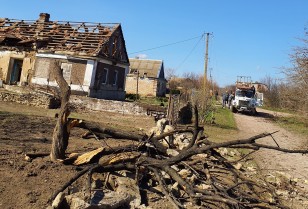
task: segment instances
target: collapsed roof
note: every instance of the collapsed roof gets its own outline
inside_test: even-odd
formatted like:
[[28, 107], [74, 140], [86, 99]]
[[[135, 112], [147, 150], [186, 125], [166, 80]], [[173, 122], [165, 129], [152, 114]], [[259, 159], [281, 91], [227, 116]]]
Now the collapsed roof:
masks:
[[[39, 20], [20, 20], [4, 18], [0, 18], [0, 49], [13, 50], [11, 49], [20, 50], [35, 50], [38, 52], [78, 55], [85, 56], [99, 56], [113, 58], [117, 50], [111, 48], [116, 44], [121, 45], [120, 47], [124, 48], [124, 53], [120, 56], [128, 63], [128, 59], [123, 36], [120, 24], [110, 23], [105, 24], [101, 23], [72, 22], [56, 21], [50, 21], [49, 19], [50, 15], [46, 13], [41, 13]], [[123, 42], [119, 43], [118, 37], [123, 38]]]

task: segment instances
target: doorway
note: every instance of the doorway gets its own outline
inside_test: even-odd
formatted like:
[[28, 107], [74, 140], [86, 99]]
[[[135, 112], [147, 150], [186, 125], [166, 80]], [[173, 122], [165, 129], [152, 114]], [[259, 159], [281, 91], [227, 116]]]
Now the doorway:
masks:
[[15, 59], [13, 59], [13, 64], [11, 73], [9, 83], [11, 85], [17, 85], [20, 81], [22, 69], [23, 60]]

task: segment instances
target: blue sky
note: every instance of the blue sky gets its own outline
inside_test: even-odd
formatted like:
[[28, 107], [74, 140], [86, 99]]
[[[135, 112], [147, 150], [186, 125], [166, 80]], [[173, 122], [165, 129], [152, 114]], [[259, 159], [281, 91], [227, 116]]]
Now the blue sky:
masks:
[[[214, 79], [221, 86], [229, 85], [234, 83], [237, 75], [251, 76], [253, 81], [259, 81], [266, 76], [281, 77], [281, 67], [290, 65], [289, 56], [293, 48], [302, 44], [298, 39], [304, 37], [304, 28], [308, 26], [308, 0], [302, 0], [188, 0], [184, 1], [180, 0], [120, 0], [116, 1], [106, 0], [91, 0], [87, 1], [81, 0], [12, 0], [2, 2], [0, 9], [0, 17], [6, 17], [14, 19], [22, 19], [35, 20], [41, 12], [49, 13], [52, 20], [62, 20], [110, 23], [121, 23], [129, 57], [141, 56], [150, 59], [164, 59], [165, 68], [173, 68], [180, 77], [185, 72], [192, 72], [203, 75], [204, 71], [205, 41], [198, 38], [183, 42], [181, 41], [201, 36], [205, 31], [213, 34], [209, 41], [209, 55], [208, 78], [210, 70]], [[176, 42], [182, 42], [171, 46], [135, 53], [136, 52], [169, 44]]]

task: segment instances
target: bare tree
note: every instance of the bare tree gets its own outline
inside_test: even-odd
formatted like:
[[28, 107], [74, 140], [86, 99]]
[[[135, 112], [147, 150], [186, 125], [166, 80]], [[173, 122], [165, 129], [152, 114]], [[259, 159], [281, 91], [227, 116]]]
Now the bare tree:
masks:
[[291, 61], [294, 67], [282, 69], [287, 78], [288, 91], [284, 92], [289, 98], [290, 102], [292, 102], [292, 106], [297, 108], [300, 112], [308, 113], [308, 41], [307, 37], [308, 35], [308, 31], [305, 32], [305, 38], [301, 39], [303, 46], [297, 47], [294, 49], [294, 53], [290, 55]]
[[283, 107], [282, 100], [282, 91], [285, 90], [283, 83], [276, 79], [268, 75], [260, 81], [264, 84], [266, 85], [268, 89], [264, 92], [265, 104], [266, 104], [271, 107], [278, 108], [279, 108]]
[[165, 71], [165, 77], [168, 81], [173, 78], [178, 77], [176, 73], [176, 70], [173, 68], [166, 68]]
[[59, 62], [55, 61], [53, 61], [52, 66], [52, 73], [54, 74], [55, 78], [56, 81], [59, 86], [60, 89], [61, 107], [57, 122], [53, 132], [52, 146], [50, 156], [52, 161], [53, 160], [54, 161], [58, 159], [64, 159], [65, 157], [65, 152], [67, 148], [69, 136], [68, 117], [70, 113], [69, 108], [69, 100], [71, 92], [70, 88], [65, 80], [63, 76], [63, 73]]

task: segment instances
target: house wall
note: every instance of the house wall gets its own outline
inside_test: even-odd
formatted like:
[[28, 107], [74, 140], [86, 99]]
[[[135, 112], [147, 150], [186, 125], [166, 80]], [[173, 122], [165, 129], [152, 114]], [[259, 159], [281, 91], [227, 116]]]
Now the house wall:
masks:
[[[51, 64], [52, 59], [56, 59], [60, 60], [63, 66], [64, 72], [64, 77], [68, 83], [69, 83], [73, 93], [82, 93], [92, 97], [103, 99], [121, 100], [125, 100], [125, 93], [124, 89], [125, 83], [125, 78], [127, 71], [128, 66], [123, 65], [119, 64], [114, 65], [112, 62], [106, 61], [102, 61], [66, 58], [68, 57], [61, 55], [55, 55], [39, 54], [37, 57], [35, 67], [35, 73], [32, 79], [32, 83], [37, 84], [44, 86], [57, 86], [54, 76], [51, 70], [52, 68]], [[102, 84], [101, 80], [102, 78], [102, 69], [107, 68], [109, 72], [107, 82], [106, 84]], [[112, 73], [116, 71], [118, 72], [117, 77], [117, 81], [116, 85], [113, 85], [112, 82], [114, 78], [114, 73]]]
[[166, 92], [166, 83], [167, 83], [165, 79], [158, 79], [157, 88], [157, 96], [165, 96]]
[[70, 97], [70, 105], [71, 105], [77, 110], [81, 110], [81, 111], [85, 110], [90, 111], [108, 112], [112, 112], [124, 114], [141, 115], [147, 116], [147, 109], [133, 102], [119, 101], [115, 101], [100, 99], [87, 97], [83, 97], [75, 95], [74, 95]]
[[60, 101], [51, 95], [36, 92], [23, 94], [25, 93], [20, 93], [9, 91], [0, 91], [0, 101], [9, 102], [13, 102], [32, 106], [43, 107], [41, 108], [51, 109], [58, 108], [60, 104]]
[[[52, 60], [56, 59], [60, 61], [64, 70], [64, 76], [71, 88], [73, 93], [83, 94], [98, 98], [108, 99], [123, 100], [125, 99], [125, 78], [128, 71], [128, 65], [118, 64], [107, 60], [101, 61], [69, 58], [65, 55], [45, 54], [39, 54], [31, 53], [31, 54], [6, 51], [0, 51], [0, 79], [4, 81], [5, 84], [9, 82], [13, 64], [12, 59], [16, 59], [23, 60], [21, 75], [19, 83], [30, 83], [44, 88], [49, 86], [54, 87], [58, 86], [52, 71]], [[101, 84], [99, 80], [101, 75], [98, 72], [107, 67], [109, 71], [107, 84]], [[115, 86], [111, 83], [114, 79], [114, 72], [117, 71], [117, 82]]]
[[[157, 93], [157, 84], [158, 80], [153, 78], [140, 78], [139, 76], [138, 83], [138, 94], [142, 96], [158, 96]], [[126, 78], [126, 87], [125, 89], [127, 93], [136, 94], [137, 88], [137, 77], [134, 75], [128, 75]]]
[[6, 79], [9, 66], [10, 60], [10, 53], [3, 51], [1, 51], [0, 54], [0, 79], [4, 81], [5, 83], [6, 81]]
[[[125, 99], [125, 93], [124, 89], [125, 83], [125, 78], [127, 71], [127, 66], [124, 66], [114, 65], [111, 63], [107, 63], [99, 61], [97, 64], [94, 82], [92, 87], [91, 85], [91, 87], [89, 96], [102, 99], [123, 100]], [[116, 77], [115, 75], [116, 72]]]
[[21, 83], [23, 82], [27, 84], [30, 83], [33, 71], [34, 64], [35, 58], [32, 54], [30, 57], [25, 57], [23, 61], [23, 63], [21, 75]]
[[91, 82], [91, 78], [94, 64], [94, 61], [90, 60], [67, 59], [67, 57], [58, 55], [52, 56], [42, 55], [37, 56], [34, 68], [34, 75], [32, 79], [32, 84], [37, 84], [43, 86], [58, 86], [55, 80], [55, 76], [53, 75], [52, 68], [53, 68], [52, 63], [52, 59], [58, 59], [62, 64], [64, 71], [64, 76], [66, 80], [70, 86], [73, 93], [81, 93], [86, 95], [88, 94]]
[[12, 51], [0, 51], [0, 79], [3, 80], [5, 84], [9, 84], [10, 79], [12, 71], [13, 65], [14, 60], [22, 60], [22, 68], [19, 83], [20, 86], [23, 83], [28, 83], [31, 76], [34, 60], [34, 58], [33, 53], [18, 52]]
[[87, 61], [83, 60], [74, 60], [73, 62], [69, 61], [72, 65], [71, 80], [71, 84], [76, 85], [80, 85], [80, 86], [84, 85], [84, 81], [85, 73], [86, 69]]

